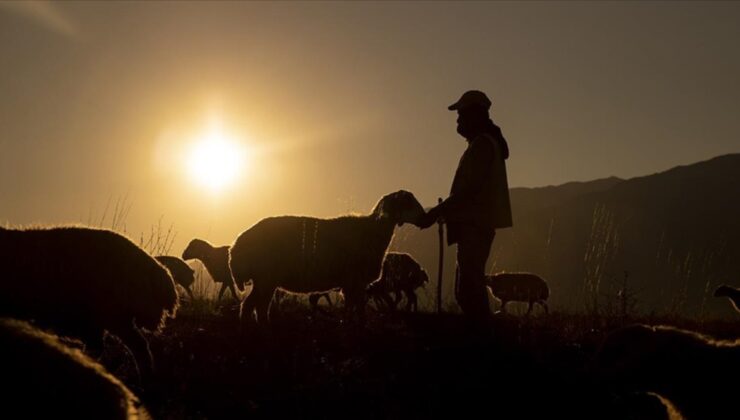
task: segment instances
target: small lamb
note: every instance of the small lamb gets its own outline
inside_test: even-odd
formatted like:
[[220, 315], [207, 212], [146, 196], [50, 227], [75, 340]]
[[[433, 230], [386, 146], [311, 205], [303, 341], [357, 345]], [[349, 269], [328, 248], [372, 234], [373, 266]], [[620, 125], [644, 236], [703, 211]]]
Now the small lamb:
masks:
[[535, 274], [529, 273], [500, 273], [486, 276], [486, 284], [497, 299], [501, 300], [501, 312], [505, 314], [506, 312], [505, 308], [507, 303], [511, 301], [520, 302], [528, 302], [529, 304], [527, 315], [531, 313], [534, 303], [539, 303], [548, 314], [548, 307], [546, 301], [548, 299], [550, 291], [545, 280]]

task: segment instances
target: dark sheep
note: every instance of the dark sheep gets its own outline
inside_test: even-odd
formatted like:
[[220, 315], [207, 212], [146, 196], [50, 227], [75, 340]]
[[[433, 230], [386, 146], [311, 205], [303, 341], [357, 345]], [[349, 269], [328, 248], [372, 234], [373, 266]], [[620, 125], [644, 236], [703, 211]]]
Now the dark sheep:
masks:
[[152, 373], [153, 361], [147, 340], [141, 330], [157, 332], [163, 328], [167, 317], [174, 317], [179, 303], [175, 285], [169, 272], [145, 251], [124, 236], [108, 230], [79, 227], [57, 227], [20, 230], [0, 229], [0, 265], [4, 270], [4, 279], [0, 283], [0, 315], [33, 321], [41, 327], [50, 329], [60, 335], [80, 338], [90, 350], [101, 351], [105, 331], [117, 336], [133, 354], [140, 374]]
[[181, 259], [174, 256], [158, 256], [154, 258], [167, 268], [174, 279], [175, 283], [183, 287], [188, 294], [192, 301], [194, 297], [191, 287], [194, 282], [194, 270]]
[[505, 308], [507, 303], [512, 301], [529, 303], [527, 315], [531, 313], [534, 303], [539, 303], [548, 314], [548, 307], [546, 302], [549, 297], [550, 292], [546, 281], [535, 274], [529, 273], [501, 273], [499, 274], [486, 276], [487, 285], [490, 289], [494, 297], [501, 301], [501, 312], [505, 314], [506, 312]]
[[[215, 247], [206, 241], [199, 239], [193, 239], [188, 245], [183, 253], [182, 257], [184, 260], [197, 259], [203, 264], [215, 283], [220, 283], [221, 287], [217, 297], [220, 301], [227, 287], [231, 292], [235, 300], [239, 300], [239, 296], [234, 287], [235, 283], [229, 268], [229, 246]], [[244, 285], [240, 284], [238, 289], [244, 292]]]
[[231, 248], [229, 264], [235, 281], [240, 288], [250, 279], [253, 283], [252, 293], [242, 302], [241, 316], [250, 320], [255, 309], [259, 323], [268, 321], [268, 310], [275, 289], [280, 287], [293, 292], [306, 293], [341, 288], [345, 297], [346, 310], [364, 322], [365, 287], [379, 275], [383, 258], [394, 233], [395, 226], [418, 221], [425, 211], [413, 195], [405, 190], [384, 196], [369, 215], [340, 217], [332, 219], [291, 216], [273, 217], [262, 220], [241, 234]]
[[737, 385], [733, 382], [740, 374], [740, 340], [731, 341], [717, 340], [702, 334], [666, 326], [633, 325], [616, 330], [608, 335], [597, 354], [591, 370], [607, 383], [618, 387], [618, 391], [651, 393], [659, 396], [669, 409], [674, 408], [686, 419], [714, 419], [725, 418], [736, 409]]
[[81, 419], [114, 419], [127, 420], [146, 419], [150, 417], [137, 398], [124, 384], [79, 350], [68, 347], [56, 336], [39, 330], [24, 322], [12, 319], [2, 318], [0, 324], [0, 382], [2, 386], [2, 409], [5, 415], [27, 418], [53, 418], [70, 416]]
[[722, 285], [715, 290], [714, 295], [716, 297], [727, 297], [730, 301], [736, 311], [740, 312], [740, 290], [734, 287], [726, 285]]
[[[407, 299], [406, 310], [411, 310], [416, 311], [418, 307], [417, 297], [414, 290], [422, 286], [429, 281], [428, 276], [426, 272], [412, 256], [406, 253], [401, 253], [391, 252], [386, 255], [383, 264], [381, 277], [368, 285], [367, 290], [368, 296], [372, 297], [377, 303], [382, 302], [395, 311], [404, 294]], [[392, 301], [390, 293], [394, 293], [394, 298]]]

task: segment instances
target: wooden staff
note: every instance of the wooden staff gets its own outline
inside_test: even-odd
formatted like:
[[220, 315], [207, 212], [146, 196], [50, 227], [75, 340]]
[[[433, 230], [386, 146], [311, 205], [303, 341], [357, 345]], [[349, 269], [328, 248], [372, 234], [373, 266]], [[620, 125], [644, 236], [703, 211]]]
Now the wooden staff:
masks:
[[[437, 312], [438, 314], [442, 312], [442, 293], [443, 273], [444, 251], [444, 229], [443, 222], [440, 217], [437, 222], [438, 224], [439, 248], [438, 277], [437, 292]], [[438, 204], [442, 204], [442, 198], [438, 198]]]

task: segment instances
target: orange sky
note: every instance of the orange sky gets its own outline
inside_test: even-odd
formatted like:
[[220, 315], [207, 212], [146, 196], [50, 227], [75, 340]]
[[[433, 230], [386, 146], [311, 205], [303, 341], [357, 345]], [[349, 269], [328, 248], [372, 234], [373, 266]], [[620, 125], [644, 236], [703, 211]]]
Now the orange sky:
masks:
[[[734, 3], [405, 3], [72, 3], [0, 4], [0, 221], [12, 224], [82, 222], [101, 216], [108, 200], [127, 196], [132, 209], [126, 220], [127, 231], [136, 237], [161, 219], [179, 233], [173, 251], [177, 254], [194, 235], [224, 244], [262, 217], [285, 213], [329, 216], [351, 211], [367, 211], [381, 195], [402, 188], [413, 191], [426, 206], [447, 192], [465, 142], [455, 134], [455, 115], [445, 109], [466, 89], [484, 89], [494, 101], [492, 113], [510, 143], [509, 177], [511, 186], [536, 186], [611, 176], [632, 177], [739, 150], [740, 75], [740, 4]], [[179, 151], [215, 118], [244, 145], [252, 157], [241, 179], [221, 194], [208, 194], [182, 172]]]

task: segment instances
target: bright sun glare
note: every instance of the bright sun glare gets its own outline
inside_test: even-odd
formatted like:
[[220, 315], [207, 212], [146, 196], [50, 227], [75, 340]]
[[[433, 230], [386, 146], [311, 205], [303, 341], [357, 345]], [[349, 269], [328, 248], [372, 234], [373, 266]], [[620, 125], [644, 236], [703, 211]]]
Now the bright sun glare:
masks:
[[238, 142], [218, 129], [213, 129], [194, 142], [189, 152], [187, 165], [189, 173], [193, 181], [213, 192], [218, 192], [233, 184], [243, 171], [245, 155], [243, 146]]

